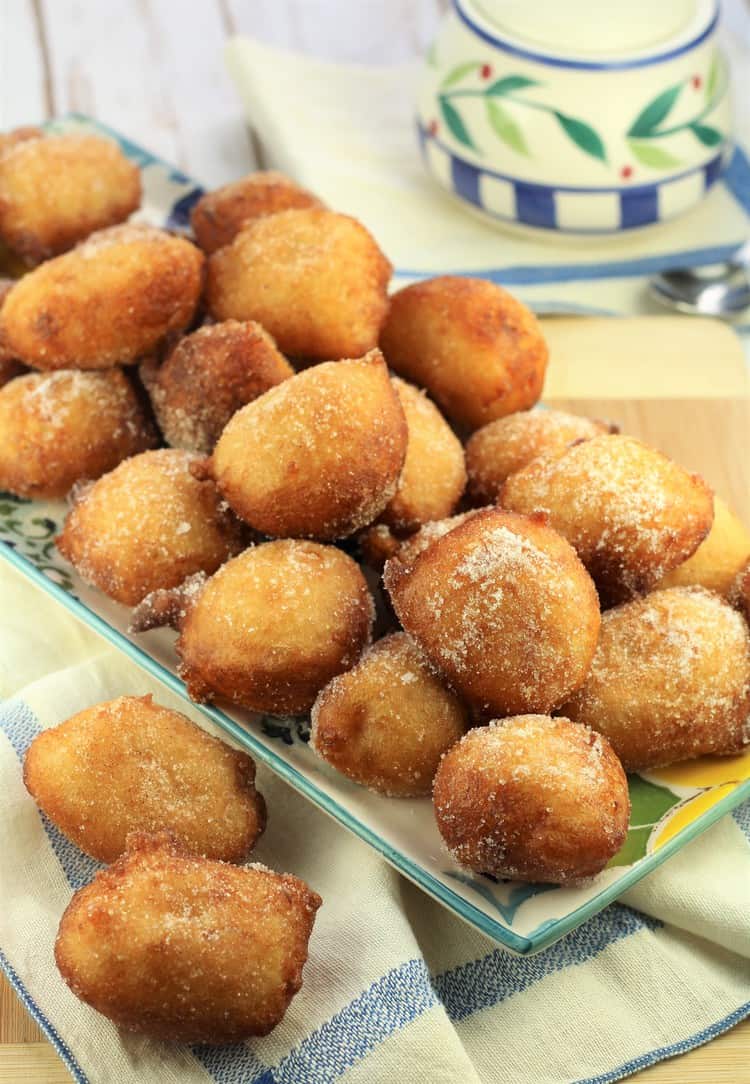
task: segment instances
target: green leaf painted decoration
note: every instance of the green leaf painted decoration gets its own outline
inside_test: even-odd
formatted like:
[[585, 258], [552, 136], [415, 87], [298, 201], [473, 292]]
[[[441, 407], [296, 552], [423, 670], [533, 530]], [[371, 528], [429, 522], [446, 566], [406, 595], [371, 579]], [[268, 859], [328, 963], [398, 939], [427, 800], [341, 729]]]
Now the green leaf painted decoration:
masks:
[[554, 110], [554, 114], [563, 129], [571, 140], [582, 150], [593, 157], [606, 163], [606, 152], [603, 142], [595, 130], [587, 123]]
[[621, 849], [607, 864], [607, 868], [630, 865], [646, 856], [648, 842], [654, 827], [662, 818], [667, 811], [677, 805], [682, 800], [667, 788], [651, 783], [637, 775], [630, 775], [628, 779], [631, 807], [630, 827], [625, 841]]
[[653, 169], [666, 169], [682, 165], [681, 161], [665, 150], [651, 142], [629, 139], [628, 144], [632, 154], [641, 164]]
[[653, 99], [640, 113], [627, 132], [627, 136], [636, 138], [647, 137], [653, 134], [658, 127], [671, 111], [682, 89], [683, 84], [679, 83], [669, 88]]
[[719, 131], [711, 126], [695, 122], [689, 125], [690, 130], [695, 134], [702, 144], [710, 147], [715, 146], [722, 142], [723, 136]]
[[606, 868], [631, 865], [645, 856], [647, 852], [647, 846], [653, 827], [649, 825], [644, 827], [630, 829], [621, 848], [608, 862]]
[[455, 138], [464, 145], [473, 149], [477, 149], [458, 111], [445, 97], [441, 96], [438, 100], [442, 116], [449, 130]]
[[717, 84], [719, 71], [718, 53], [714, 52], [712, 59], [706, 84], [705, 93], [707, 101], [711, 101], [715, 92]]
[[478, 61], [469, 61], [461, 63], [449, 71], [441, 83], [441, 89], [445, 89], [454, 85], [471, 72], [476, 72], [481, 66]]
[[514, 91], [538, 85], [537, 81], [518, 75], [511, 75], [500, 79], [493, 83], [485, 90], [485, 94], [490, 97], [499, 97], [504, 96]]
[[529, 152], [520, 127], [507, 111], [494, 100], [488, 99], [486, 104], [488, 120], [495, 133], [505, 144], [518, 153], [528, 156]]

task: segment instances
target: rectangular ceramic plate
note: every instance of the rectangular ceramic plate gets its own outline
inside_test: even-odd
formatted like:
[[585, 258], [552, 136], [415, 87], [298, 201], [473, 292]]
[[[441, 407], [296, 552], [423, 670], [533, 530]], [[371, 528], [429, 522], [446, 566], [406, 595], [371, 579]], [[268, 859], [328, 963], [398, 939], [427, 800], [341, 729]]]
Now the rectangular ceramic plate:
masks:
[[[489, 877], [472, 876], [455, 865], [441, 846], [429, 799], [409, 800], [388, 799], [360, 788], [328, 768], [308, 749], [306, 721], [274, 719], [202, 705], [198, 708], [233, 739], [318, 806], [382, 854], [398, 870], [455, 913], [507, 949], [520, 954], [536, 953], [584, 922], [750, 795], [750, 754], [731, 758], [709, 758], [629, 779], [632, 808], [631, 827], [623, 849], [597, 878], [574, 888], [497, 882]], [[173, 632], [158, 629], [136, 638], [126, 633], [130, 611], [86, 585], [56, 551], [54, 541], [67, 511], [64, 502], [27, 501], [0, 494], [0, 555], [80, 619], [187, 701], [185, 686], [176, 674]], [[190, 207], [202, 190], [196, 183], [130, 142], [106, 130], [143, 169], [144, 199], [141, 218], [174, 229], [186, 229]], [[52, 125], [57, 130], [104, 130], [85, 118], [73, 117]]]

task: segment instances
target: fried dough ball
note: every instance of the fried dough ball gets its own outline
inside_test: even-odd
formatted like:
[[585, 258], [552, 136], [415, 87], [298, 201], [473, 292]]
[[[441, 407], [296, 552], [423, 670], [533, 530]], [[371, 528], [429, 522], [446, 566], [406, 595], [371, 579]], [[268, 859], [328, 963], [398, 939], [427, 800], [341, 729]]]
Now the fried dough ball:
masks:
[[32, 126], [23, 126], [6, 132], [0, 133], [0, 158], [4, 155], [19, 143], [27, 140], [40, 139], [44, 137], [44, 133], [40, 128]]
[[313, 207], [322, 208], [323, 204], [316, 196], [299, 186], [283, 174], [275, 171], [258, 171], [204, 195], [197, 201], [191, 212], [191, 225], [198, 244], [208, 255], [232, 242], [237, 234], [249, 221], [288, 210]]
[[568, 716], [605, 734], [629, 772], [715, 753], [736, 753], [750, 738], [750, 633], [742, 617], [720, 597], [699, 587], [678, 587], [661, 590], [604, 613], [599, 643], [587, 681], [562, 709]]
[[438, 828], [452, 856], [460, 864], [476, 872], [531, 882], [570, 884], [599, 873], [620, 848], [627, 835], [630, 812], [628, 785], [622, 768], [607, 739], [567, 719], [536, 715], [522, 715], [494, 721], [488, 726], [472, 730], [443, 757], [434, 782], [434, 807]]
[[593, 577], [606, 604], [620, 602], [654, 587], [665, 574], [691, 556], [710, 530], [713, 518], [713, 498], [711, 490], [698, 475], [691, 475], [661, 453], [629, 436], [603, 435], [538, 457], [506, 481], [501, 494], [502, 507], [521, 513], [541, 512], [548, 515], [550, 524], [570, 541]]
[[347, 536], [374, 521], [395, 494], [407, 450], [407, 423], [379, 351], [372, 351], [363, 358], [322, 364], [301, 372], [237, 411], [224, 430], [207, 468], [234, 511], [257, 531], [276, 537], [311, 537], [325, 541]]
[[57, 541], [58, 549], [86, 580], [117, 601], [133, 606], [155, 589], [175, 586], [197, 571], [213, 572], [229, 557], [243, 547], [238, 523], [223, 509], [216, 487], [209, 481], [198, 481], [189, 470], [197, 457], [182, 450], [162, 449], [143, 453], [128, 459], [78, 495]]
[[436, 407], [421, 390], [395, 377], [393, 382], [406, 418], [408, 437], [406, 456], [396, 492], [381, 516], [382, 521], [396, 530], [405, 531], [413, 530], [430, 521], [444, 518], [450, 515], [461, 497], [466, 483], [466, 471], [463, 449], [460, 442]]
[[311, 747], [325, 760], [349, 778], [378, 792], [395, 797], [412, 797], [430, 794], [433, 779], [442, 755], [463, 735], [469, 724], [467, 711], [456, 697], [441, 684], [422, 652], [405, 633], [393, 633], [368, 649], [353, 669], [335, 678], [319, 694], [312, 711]]
[[37, 267], [18, 282], [7, 297], [0, 316], [0, 324], [5, 344], [20, 359], [39, 369], [79, 368], [94, 369], [132, 363], [156, 348], [168, 334], [184, 329], [191, 322], [201, 293], [204, 256], [194, 244], [152, 227], [128, 224], [97, 232], [74, 249]]
[[418, 556], [436, 541], [479, 512], [484, 510], [477, 509], [457, 514], [451, 517], [426, 523], [417, 531], [401, 542], [393, 556], [398, 563], [405, 567], [411, 567]]
[[750, 623], [750, 560], [737, 575], [730, 589], [729, 595], [731, 603], [743, 613], [748, 623]]
[[725, 596], [729, 594], [733, 582], [742, 566], [750, 559], [750, 533], [738, 518], [720, 497], [714, 496], [714, 519], [709, 533], [690, 558], [664, 576], [658, 584], [659, 588], [678, 586], [701, 586]]
[[50, 820], [84, 852], [108, 864], [125, 852], [127, 835], [134, 831], [170, 831], [188, 849], [209, 858], [226, 861], [242, 861], [265, 828], [265, 802], [254, 786], [255, 766], [251, 758], [202, 731], [181, 714], [155, 704], [150, 696], [124, 696], [86, 708], [57, 726], [43, 731], [31, 744], [24, 761], [24, 784]]
[[396, 558], [387, 563], [383, 579], [400, 622], [459, 693], [483, 711], [505, 715], [529, 711], [549, 711], [583, 684], [595, 650], [600, 618], [595, 587], [571, 546], [540, 520], [489, 509], [474, 514], [426, 547], [409, 565]]
[[18, 141], [0, 155], [0, 238], [29, 264], [37, 264], [68, 249], [94, 231], [123, 222], [141, 203], [141, 186], [139, 169], [112, 140], [92, 135], [66, 134]]
[[[12, 351], [5, 345], [2, 335], [2, 330], [0, 327], [0, 388], [25, 371], [24, 365], [14, 357]], [[0, 277], [0, 312], [5, 300], [15, 283], [13, 279]]]
[[309, 208], [281, 212], [247, 223], [228, 246], [214, 253], [208, 261], [207, 299], [210, 312], [217, 319], [257, 320], [272, 335], [281, 351], [290, 356], [314, 360], [357, 357], [376, 347], [388, 304], [386, 290], [392, 268], [368, 230], [354, 218], [323, 209]]
[[280, 715], [300, 714], [310, 709], [320, 689], [335, 676], [354, 665], [370, 638], [374, 617], [374, 602], [360, 569], [353, 560], [337, 548], [304, 541], [279, 540], [249, 548], [229, 562], [207, 581], [196, 578], [182, 591], [154, 593], [134, 613], [133, 628], [138, 632], [159, 624], [174, 623], [181, 631], [176, 647], [181, 660], [180, 671], [191, 697], [198, 702], [220, 697], [253, 710]]
[[261, 326], [253, 322], [228, 321], [202, 327], [179, 341], [159, 368], [142, 366], [141, 371], [161, 430], [168, 444], [209, 455], [225, 426], [236, 411], [282, 381], [294, 375], [294, 371]]
[[97, 478], [117, 466], [123, 459], [155, 446], [157, 442], [155, 430], [144, 414], [133, 389], [120, 369], [96, 372], [61, 370], [51, 373], [31, 373], [17, 377], [0, 389], [0, 487], [20, 496], [34, 498], [63, 498], [78, 480]]
[[441, 276], [405, 287], [393, 295], [379, 342], [389, 366], [402, 377], [426, 389], [451, 420], [469, 429], [480, 428], [492, 420], [532, 406], [541, 395], [548, 355], [547, 347], [534, 315], [519, 301], [490, 281], [453, 276]]
[[121, 1027], [161, 1040], [214, 1044], [239, 1042], [251, 1036], [268, 1034], [279, 1022], [302, 983], [302, 970], [320, 897], [298, 878], [256, 865], [240, 867], [191, 855], [166, 834], [132, 834], [127, 853], [76, 893], [62, 916], [55, 944], [55, 959], [61, 975], [75, 995]]
[[562, 450], [573, 441], [589, 439], [600, 434], [611, 432], [613, 427], [604, 422], [555, 410], [535, 410], [518, 412], [496, 420], [474, 432], [465, 447], [470, 496], [480, 505], [497, 501], [504, 483], [509, 476], [517, 472], [542, 453]]

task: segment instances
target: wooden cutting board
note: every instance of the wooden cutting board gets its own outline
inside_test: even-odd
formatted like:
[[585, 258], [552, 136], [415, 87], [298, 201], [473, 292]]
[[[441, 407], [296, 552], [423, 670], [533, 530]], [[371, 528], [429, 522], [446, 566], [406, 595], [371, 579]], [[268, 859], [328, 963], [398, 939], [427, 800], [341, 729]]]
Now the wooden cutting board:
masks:
[[[705, 319], [671, 317], [612, 318], [549, 317], [542, 320], [550, 348], [550, 363], [544, 398], [550, 405], [612, 419], [625, 431], [653, 443], [692, 470], [698, 470], [750, 526], [750, 401], [747, 397], [747, 366], [739, 340], [728, 327]], [[0, 1084], [65, 1084], [71, 1080], [66, 1069], [5, 980], [0, 978]], [[637, 1073], [631, 1080], [648, 1084], [750, 1084], [750, 1019], [696, 1051]]]

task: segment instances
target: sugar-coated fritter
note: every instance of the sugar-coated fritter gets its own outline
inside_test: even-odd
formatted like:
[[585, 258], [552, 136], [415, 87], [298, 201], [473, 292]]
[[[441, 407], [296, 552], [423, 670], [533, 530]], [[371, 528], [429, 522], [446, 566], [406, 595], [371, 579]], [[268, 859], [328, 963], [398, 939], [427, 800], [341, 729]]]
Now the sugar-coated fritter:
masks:
[[600, 620], [598, 601], [594, 585], [569, 543], [538, 519], [488, 509], [476, 513], [432, 542], [407, 565], [397, 557], [387, 563], [383, 579], [400, 622], [459, 693], [485, 713], [504, 715], [530, 711], [550, 711], [584, 683], [595, 649]]
[[191, 212], [191, 223], [198, 245], [209, 254], [230, 243], [244, 225], [252, 220], [288, 210], [324, 206], [318, 198], [281, 173], [274, 171], [257, 171], [200, 197]]
[[465, 732], [469, 724], [468, 713], [459, 700], [438, 679], [422, 652], [406, 634], [402, 632], [389, 635], [367, 650], [353, 669], [335, 678], [319, 694], [312, 711], [311, 747], [325, 760], [354, 781], [386, 795], [401, 797], [428, 795], [441, 757]]
[[659, 582], [658, 587], [687, 586], [701, 586], [727, 596], [740, 569], [750, 558], [750, 533], [735, 514], [720, 497], [714, 496], [714, 519], [709, 533], [690, 558], [672, 570]]
[[203, 327], [179, 340], [161, 366], [143, 365], [141, 371], [161, 430], [168, 445], [210, 455], [224, 427], [237, 410], [295, 373], [264, 328], [253, 322], [226, 321]]
[[66, 134], [19, 141], [0, 155], [0, 239], [28, 263], [35, 264], [64, 252], [96, 230], [123, 222], [140, 205], [141, 195], [140, 172], [135, 163], [127, 159], [117, 144], [111, 140], [93, 135]]
[[536, 410], [519, 412], [497, 419], [473, 433], [466, 445], [466, 463], [469, 479], [469, 494], [478, 505], [497, 501], [505, 480], [544, 452], [561, 450], [573, 441], [588, 439], [613, 430], [607, 423], [555, 410]]
[[202, 731], [183, 715], [156, 704], [148, 697], [123, 696], [82, 710], [59, 725], [42, 731], [28, 749], [24, 763], [24, 784], [50, 820], [84, 852], [108, 864], [125, 852], [127, 835], [135, 831], [154, 832], [168, 830], [190, 851], [216, 860], [240, 861], [246, 857], [265, 827], [265, 802], [254, 788], [255, 766], [251, 758]]
[[[398, 563], [405, 567], [410, 567], [419, 555], [440, 538], [482, 510], [478, 509], [457, 514], [451, 517], [426, 523], [418, 530], [398, 544], [394, 553], [387, 556], [393, 556]], [[382, 543], [384, 549], [386, 543]]]
[[730, 588], [729, 595], [730, 602], [742, 612], [746, 620], [750, 625], [750, 559], [738, 573]]
[[30, 140], [44, 138], [44, 133], [40, 128], [32, 126], [23, 126], [9, 131], [0, 133], [0, 158], [4, 155], [19, 143]]
[[422, 391], [395, 377], [393, 382], [406, 418], [408, 436], [406, 456], [395, 494], [380, 517], [382, 521], [396, 530], [411, 531], [430, 521], [445, 518], [452, 513], [462, 494], [466, 483], [466, 471], [463, 449], [460, 442], [436, 407]]
[[[5, 345], [2, 334], [2, 330], [0, 327], [0, 387], [15, 377], [26, 371], [24, 365], [14, 357], [13, 352]], [[0, 312], [8, 294], [15, 284], [15, 279], [0, 277]]]
[[58, 548], [84, 579], [120, 602], [133, 606], [153, 590], [175, 586], [197, 571], [211, 573], [242, 546], [240, 526], [222, 505], [217, 488], [209, 481], [197, 481], [190, 469], [198, 457], [178, 449], [159, 449], [130, 458], [77, 495], [57, 542]]
[[247, 708], [279, 715], [299, 714], [310, 709], [320, 689], [335, 676], [354, 665], [370, 638], [374, 615], [373, 600], [360, 569], [353, 560], [337, 548], [306, 541], [280, 540], [252, 547], [230, 561], [206, 582], [197, 577], [181, 591], [153, 593], [135, 612], [132, 626], [138, 631], [161, 624], [173, 623], [181, 631], [176, 646], [181, 660], [180, 671], [191, 697], [199, 702], [220, 697]]
[[468, 429], [477, 429], [496, 418], [531, 407], [541, 395], [548, 355], [547, 347], [535, 317], [527, 307], [500, 287], [486, 280], [443, 275], [403, 288], [393, 295], [379, 341], [387, 362], [394, 371], [418, 386], [425, 387], [448, 417]]
[[362, 358], [322, 364], [306, 370], [270, 390], [237, 412], [222, 433], [207, 468], [233, 510], [256, 530], [275, 537], [311, 537], [326, 541], [347, 536], [374, 521], [395, 494], [407, 450], [407, 426], [403, 411], [379, 351], [374, 351]]
[[34, 498], [55, 498], [65, 496], [79, 479], [94, 479], [111, 470], [126, 458], [156, 445], [157, 437], [154, 427], [146, 417], [131, 385], [119, 368], [103, 371], [60, 370], [50, 373], [29, 373], [12, 380], [0, 389], [0, 487], [20, 496]]
[[603, 435], [538, 457], [506, 481], [501, 494], [502, 507], [521, 513], [541, 512], [549, 516], [550, 524], [570, 541], [593, 577], [606, 604], [616, 603], [653, 588], [665, 574], [691, 556], [710, 530], [713, 518], [713, 494], [703, 479], [684, 470], [660, 452], [626, 435]]
[[587, 681], [562, 709], [566, 714], [606, 735], [628, 772], [716, 753], [736, 753], [750, 738], [750, 633], [742, 617], [719, 596], [700, 587], [678, 587], [657, 591], [604, 613], [599, 643]]
[[216, 319], [256, 320], [263, 325], [286, 355], [311, 360], [322, 360], [357, 357], [376, 347], [388, 304], [386, 291], [392, 268], [368, 230], [353, 218], [322, 209], [310, 208], [285, 211], [250, 222], [239, 232], [231, 244], [214, 253], [208, 261], [207, 299], [209, 310]]
[[267, 1034], [279, 1023], [302, 982], [302, 971], [320, 897], [298, 878], [255, 865], [241, 867], [191, 855], [166, 834], [132, 834], [127, 853], [75, 893], [61, 920], [55, 944], [55, 959], [61, 975], [75, 995], [121, 1027], [162, 1040], [210, 1044], [237, 1043], [251, 1036]]
[[497, 721], [469, 732], [442, 760], [434, 783], [434, 807], [438, 828], [453, 858], [464, 867], [496, 877], [532, 882], [570, 884], [599, 873], [625, 842], [631, 806], [624, 771], [606, 738], [567, 719], [538, 715], [522, 715]]
[[96, 232], [73, 250], [44, 263], [22, 278], [9, 294], [0, 314], [0, 330], [6, 347], [31, 366], [41, 369], [75, 368], [94, 369], [132, 363], [155, 349], [167, 335], [189, 326], [195, 312], [202, 288], [204, 254], [188, 241], [152, 227], [128, 224]]

